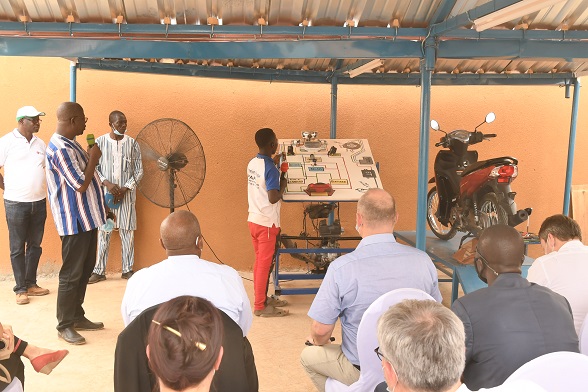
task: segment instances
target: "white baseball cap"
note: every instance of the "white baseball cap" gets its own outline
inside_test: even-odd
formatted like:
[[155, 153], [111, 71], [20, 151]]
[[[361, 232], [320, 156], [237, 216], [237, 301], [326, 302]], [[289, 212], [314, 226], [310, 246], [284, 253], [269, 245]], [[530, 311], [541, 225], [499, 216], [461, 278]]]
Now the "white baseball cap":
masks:
[[40, 112], [32, 106], [24, 106], [17, 110], [16, 119], [18, 121], [24, 117], [28, 117], [45, 116], [45, 112]]

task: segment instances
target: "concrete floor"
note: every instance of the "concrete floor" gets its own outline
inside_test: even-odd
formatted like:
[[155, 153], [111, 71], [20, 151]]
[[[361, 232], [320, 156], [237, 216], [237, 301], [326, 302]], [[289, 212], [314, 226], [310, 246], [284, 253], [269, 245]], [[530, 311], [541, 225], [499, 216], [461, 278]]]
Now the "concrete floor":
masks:
[[[93, 332], [81, 332], [88, 344], [80, 346], [70, 345], [57, 338], [55, 310], [58, 280], [56, 276], [39, 277], [38, 284], [52, 291], [49, 295], [42, 297], [32, 297], [29, 305], [16, 305], [12, 288], [14, 283], [11, 276], [0, 277], [0, 322], [12, 325], [16, 335], [36, 345], [57, 349], [67, 349], [71, 352], [49, 376], [36, 373], [25, 358], [26, 390], [30, 392], [72, 392], [77, 391], [100, 392], [113, 391], [113, 376], [114, 354], [117, 337], [123, 328], [120, 312], [120, 304], [127, 283], [117, 275], [108, 275], [107, 281], [88, 286], [85, 305], [86, 315], [90, 320], [104, 322], [105, 330]], [[306, 314], [314, 296], [310, 295], [281, 296], [290, 302], [289, 308], [291, 315], [281, 318], [255, 318], [249, 336], [254, 351], [259, 379], [260, 391], [302, 392], [315, 390], [299, 363], [299, 356], [309, 331], [310, 320]], [[450, 283], [441, 283], [441, 290], [446, 306], [449, 301], [451, 287]], [[285, 282], [282, 287], [306, 287], [313, 282]], [[244, 279], [244, 284], [250, 298], [253, 298], [253, 283]], [[338, 323], [334, 335], [340, 343], [340, 329]], [[241, 273], [242, 277], [251, 278], [251, 273]]]

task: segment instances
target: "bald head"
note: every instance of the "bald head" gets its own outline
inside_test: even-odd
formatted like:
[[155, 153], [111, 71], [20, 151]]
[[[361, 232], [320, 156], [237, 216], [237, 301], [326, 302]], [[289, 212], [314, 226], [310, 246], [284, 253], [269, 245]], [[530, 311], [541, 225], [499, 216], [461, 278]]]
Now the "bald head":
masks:
[[524, 259], [524, 242], [520, 233], [512, 227], [507, 225], [495, 225], [485, 229], [480, 236], [477, 246], [478, 251], [486, 260], [491, 267], [499, 273], [517, 272], [520, 273], [522, 263]]
[[57, 118], [59, 122], [69, 122], [70, 119], [75, 116], [83, 115], [83, 109], [81, 105], [75, 102], [64, 102], [60, 104], [57, 110]]
[[172, 213], [163, 221], [160, 227], [160, 237], [163, 246], [169, 254], [190, 254], [197, 247], [196, 243], [197, 239], [201, 234], [200, 226], [198, 220], [195, 215], [188, 211], [184, 210], [180, 210]]
[[396, 207], [394, 198], [386, 191], [382, 189], [370, 189], [362, 195], [357, 204], [357, 212], [361, 215], [363, 225], [368, 227], [389, 226], [393, 227], [397, 219]]

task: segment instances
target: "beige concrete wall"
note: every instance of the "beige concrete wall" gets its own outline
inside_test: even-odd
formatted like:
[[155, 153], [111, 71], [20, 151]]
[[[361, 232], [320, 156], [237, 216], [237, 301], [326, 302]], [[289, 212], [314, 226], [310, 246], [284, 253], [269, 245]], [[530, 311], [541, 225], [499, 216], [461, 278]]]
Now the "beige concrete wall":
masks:
[[[126, 112], [130, 136], [135, 136], [148, 123], [158, 118], [169, 117], [180, 119], [193, 128], [204, 147], [207, 165], [206, 180], [200, 193], [188, 206], [200, 219], [204, 235], [219, 257], [226, 263], [243, 270], [251, 269], [253, 254], [246, 223], [247, 209], [245, 167], [257, 150], [252, 137], [259, 127], [272, 127], [281, 138], [297, 138], [303, 130], [317, 130], [320, 137], [328, 137], [330, 120], [330, 85], [321, 85], [236, 81], [185, 77], [144, 75], [85, 70], [78, 72], [77, 98], [89, 118], [87, 132], [98, 136], [108, 132], [108, 115], [114, 108]], [[434, 87], [432, 93], [432, 115], [446, 131], [457, 128], [470, 129], [482, 121], [487, 112], [494, 111], [498, 117], [495, 123], [482, 127], [484, 132], [498, 134], [497, 139], [477, 145], [481, 159], [502, 155], [519, 157], [519, 177], [513, 184], [519, 207], [532, 206], [531, 230], [537, 231], [542, 220], [548, 215], [561, 212], [572, 99], [564, 99], [564, 89], [556, 87]], [[397, 199], [400, 216], [398, 230], [415, 230], [416, 208], [420, 88], [410, 87], [339, 86], [337, 131], [340, 138], [367, 138], [380, 167], [383, 184]], [[15, 111], [23, 105], [33, 105], [46, 113], [39, 136], [47, 142], [56, 126], [55, 111], [60, 102], [69, 100], [69, 62], [63, 59], [14, 58], [0, 56], [0, 133], [5, 134], [15, 127]], [[169, 211], [152, 204], [140, 194], [137, 207], [139, 229], [136, 233], [136, 269], [160, 261], [165, 255], [158, 243], [159, 224]], [[588, 93], [584, 91], [581, 98], [573, 184], [588, 184], [587, 155]], [[56, 270], [60, 264], [60, 242], [50, 214], [47, 222], [41, 263], [43, 271]], [[301, 230], [301, 204], [284, 204], [283, 209], [283, 232], [296, 234]], [[3, 217], [0, 221], [0, 272], [9, 273], [10, 269], [6, 223]], [[343, 224], [348, 233], [354, 233], [354, 204], [344, 204], [341, 211]], [[108, 270], [120, 271], [120, 240], [114, 235]], [[430, 174], [437, 149], [433, 146], [442, 134], [432, 132], [430, 146]], [[210, 251], [205, 248], [204, 257], [214, 259]], [[2, 204], [0, 215], [5, 216]]]

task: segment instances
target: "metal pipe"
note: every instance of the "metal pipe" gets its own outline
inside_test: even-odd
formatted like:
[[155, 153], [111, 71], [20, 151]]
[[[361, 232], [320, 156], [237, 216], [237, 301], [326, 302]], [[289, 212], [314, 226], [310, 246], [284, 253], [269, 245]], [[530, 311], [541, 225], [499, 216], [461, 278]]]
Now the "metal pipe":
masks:
[[70, 101], [72, 102], [76, 102], [77, 77], [77, 65], [74, 61], [70, 62]]
[[574, 93], [573, 97], [570, 130], [566, 175], [565, 183], [563, 213], [565, 215], [569, 215], [572, 179], [574, 158], [576, 135], [578, 113], [580, 93], [581, 84], [580, 79], [576, 78], [574, 85]]
[[336, 136], [336, 132], [337, 110], [337, 103], [338, 79], [336, 75], [331, 78], [331, 107], [330, 130], [330, 138], [335, 140]]
[[[337, 111], [337, 102], [338, 80], [337, 75], [334, 75], [331, 80], [331, 107], [330, 130], [330, 139], [336, 139], [336, 133]], [[333, 225], [334, 221], [335, 221], [334, 216], [334, 210], [329, 213], [328, 220], [328, 225]]]
[[416, 247], [424, 251], [426, 248], [426, 233], [425, 226], [427, 210], [428, 171], [429, 159], [429, 132], [430, 110], [431, 88], [432, 73], [435, 63], [435, 48], [433, 40], [429, 39], [425, 41], [424, 52], [424, 57], [421, 61], [421, 94], [420, 117], [419, 155], [418, 170], [417, 212], [416, 231]]

